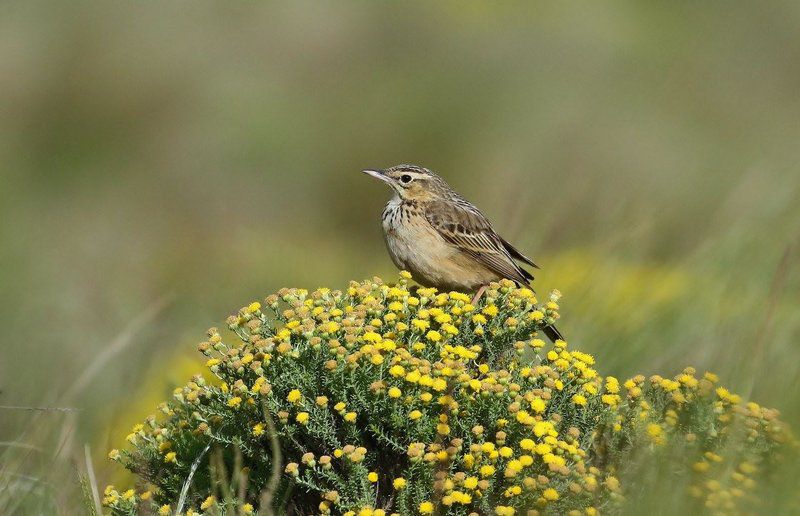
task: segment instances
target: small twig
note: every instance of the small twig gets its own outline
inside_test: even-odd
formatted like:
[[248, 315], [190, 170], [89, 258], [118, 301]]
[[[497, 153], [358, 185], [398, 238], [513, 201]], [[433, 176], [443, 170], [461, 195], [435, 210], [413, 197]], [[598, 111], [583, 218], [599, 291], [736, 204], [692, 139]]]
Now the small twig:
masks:
[[22, 406], [0, 405], [0, 410], [14, 410], [35, 411], [39, 411], [46, 412], [44, 411], [61, 412], [77, 412], [81, 410], [81, 409], [69, 407], [40, 407]]
[[179, 515], [183, 513], [183, 509], [193, 477], [203, 458], [210, 448], [211, 444], [210, 441], [193, 462], [188, 475], [182, 487], [175, 513], [175, 515]]
[[100, 499], [92, 461], [90, 448], [88, 444], [84, 444], [84, 451], [87, 473], [95, 508], [95, 514], [99, 516], [102, 515], [102, 505]]

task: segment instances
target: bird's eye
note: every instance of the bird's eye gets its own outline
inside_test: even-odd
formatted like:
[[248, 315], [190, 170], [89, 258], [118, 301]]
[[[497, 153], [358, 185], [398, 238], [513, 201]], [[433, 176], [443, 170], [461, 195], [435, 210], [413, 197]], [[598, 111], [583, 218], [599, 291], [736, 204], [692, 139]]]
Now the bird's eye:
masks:
[[406, 174], [405, 174], [400, 177], [400, 181], [405, 184], [407, 184], [411, 182], [412, 181], [412, 177], [410, 175]]

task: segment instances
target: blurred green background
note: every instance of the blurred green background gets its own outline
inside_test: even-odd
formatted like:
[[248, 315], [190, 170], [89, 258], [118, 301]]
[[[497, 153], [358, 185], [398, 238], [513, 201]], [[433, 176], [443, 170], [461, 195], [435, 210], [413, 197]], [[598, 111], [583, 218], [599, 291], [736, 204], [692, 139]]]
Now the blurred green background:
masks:
[[[23, 504], [0, 496], [0, 512], [49, 510], [68, 513], [80, 503], [79, 475], [85, 468], [83, 443], [90, 443], [100, 487], [121, 474], [104, 454], [179, 383], [201, 368], [194, 344], [238, 307], [284, 286], [343, 287], [349, 279], [396, 274], [382, 243], [379, 216], [390, 191], [358, 171], [406, 162], [432, 167], [485, 212], [502, 234], [543, 265], [535, 283], [539, 292], [558, 287], [564, 294], [561, 327], [573, 346], [594, 354], [603, 375], [676, 374], [685, 364], [716, 371], [724, 383], [768, 406], [776, 406], [793, 425], [800, 426], [800, 49], [799, 2], [715, 2], [520, 3], [418, 2], [175, 3], [74, 1], [0, 3], [0, 382], [0, 489], [28, 494]], [[80, 409], [69, 413], [11, 409], [55, 405]]]

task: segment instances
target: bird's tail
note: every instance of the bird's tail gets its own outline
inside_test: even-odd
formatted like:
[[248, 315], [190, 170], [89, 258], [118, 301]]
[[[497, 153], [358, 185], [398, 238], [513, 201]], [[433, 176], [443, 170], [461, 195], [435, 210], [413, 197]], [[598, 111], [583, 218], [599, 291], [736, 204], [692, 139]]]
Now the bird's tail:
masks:
[[556, 340], [565, 340], [563, 336], [557, 328], [553, 325], [550, 325], [543, 328], [543, 331], [547, 337], [551, 340], [554, 344]]

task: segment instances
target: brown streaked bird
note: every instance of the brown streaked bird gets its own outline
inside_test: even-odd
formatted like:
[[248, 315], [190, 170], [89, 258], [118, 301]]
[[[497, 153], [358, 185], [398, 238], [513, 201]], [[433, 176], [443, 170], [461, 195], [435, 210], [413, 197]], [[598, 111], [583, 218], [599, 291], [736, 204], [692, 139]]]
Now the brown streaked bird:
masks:
[[[386, 169], [368, 169], [363, 172], [387, 183], [395, 192], [382, 213], [382, 224], [388, 251], [395, 265], [410, 272], [415, 281], [425, 286], [431, 286], [443, 291], [477, 292], [475, 302], [490, 282], [507, 279], [528, 287], [533, 275], [515, 262], [519, 261], [535, 268], [539, 268], [534, 262], [497, 234], [488, 220], [477, 208], [458, 194], [439, 176], [428, 169], [419, 166], [403, 164]], [[543, 330], [550, 340], [563, 339], [559, 331], [552, 325]]]

